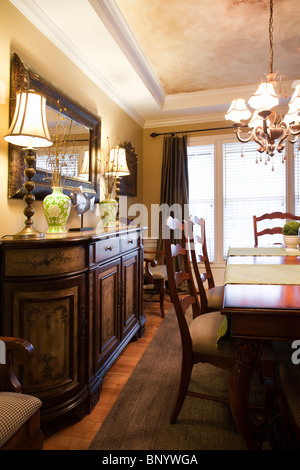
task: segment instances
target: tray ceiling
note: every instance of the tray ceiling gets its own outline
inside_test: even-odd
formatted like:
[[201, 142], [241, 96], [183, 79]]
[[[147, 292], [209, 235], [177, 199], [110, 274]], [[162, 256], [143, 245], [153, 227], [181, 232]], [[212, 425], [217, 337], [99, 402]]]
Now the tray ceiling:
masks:
[[[241, 96], [248, 98], [255, 90], [257, 84], [269, 70], [269, 0], [163, 0], [69, 0], [10, 0], [18, 9], [120, 106], [143, 127], [176, 123], [207, 121], [222, 119], [232, 99]], [[287, 93], [291, 95], [294, 81], [300, 78], [299, 62], [300, 46], [299, 20], [300, 16], [300, 0], [274, 0], [274, 71], [278, 71], [287, 86]]]

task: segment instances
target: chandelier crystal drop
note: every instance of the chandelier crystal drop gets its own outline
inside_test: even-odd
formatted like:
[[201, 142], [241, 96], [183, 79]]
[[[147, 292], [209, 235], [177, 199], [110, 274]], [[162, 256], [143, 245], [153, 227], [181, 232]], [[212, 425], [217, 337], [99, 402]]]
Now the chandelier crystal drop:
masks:
[[[272, 109], [279, 104], [279, 96], [275, 90], [277, 84], [276, 79], [276, 73], [273, 72], [273, 0], [270, 0], [269, 36], [270, 42], [270, 73], [266, 75], [266, 80], [260, 83], [256, 92], [250, 98], [248, 102], [250, 107], [254, 109], [253, 115], [248, 108], [243, 98], [233, 100], [230, 107], [225, 115], [225, 119], [233, 121], [233, 127], [237, 138], [240, 142], [245, 143], [254, 140], [258, 145], [257, 151], [272, 157], [276, 149], [280, 154], [285, 148], [285, 143], [287, 139], [292, 145], [297, 141], [300, 131], [300, 85], [297, 85], [290, 101], [288, 112], [283, 118]], [[248, 133], [248, 137], [244, 139], [241, 135], [246, 124], [242, 120], [250, 119], [247, 125], [251, 129]]]

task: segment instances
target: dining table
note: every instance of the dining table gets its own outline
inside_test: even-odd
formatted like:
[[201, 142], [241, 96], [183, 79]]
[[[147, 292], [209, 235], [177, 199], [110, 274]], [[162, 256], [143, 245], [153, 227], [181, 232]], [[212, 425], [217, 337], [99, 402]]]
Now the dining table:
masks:
[[249, 406], [249, 393], [254, 373], [263, 363], [265, 367], [264, 372], [265, 383], [269, 388], [270, 393], [265, 395], [264, 409], [266, 422], [269, 417], [275, 392], [275, 376], [276, 360], [262, 361], [265, 349], [277, 342], [287, 344], [292, 341], [300, 338], [300, 249], [290, 249], [280, 245], [273, 245], [264, 247], [231, 247], [228, 251], [224, 279], [223, 302], [221, 312], [228, 317], [229, 333], [235, 340], [237, 348], [237, 357], [235, 366], [231, 372], [229, 384], [229, 401], [232, 413], [237, 427], [243, 437], [248, 449], [257, 450], [262, 448], [262, 426], [254, 425]]

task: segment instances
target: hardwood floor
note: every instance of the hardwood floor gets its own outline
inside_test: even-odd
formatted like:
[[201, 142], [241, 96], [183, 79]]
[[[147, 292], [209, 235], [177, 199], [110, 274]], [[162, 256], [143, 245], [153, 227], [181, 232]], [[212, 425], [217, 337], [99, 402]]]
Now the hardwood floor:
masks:
[[[147, 320], [145, 327], [145, 334], [137, 341], [129, 343], [123, 352], [110, 369], [104, 379], [100, 399], [90, 415], [88, 415], [79, 422], [65, 426], [60, 429], [56, 428], [45, 430], [45, 435], [44, 450], [86, 450], [96, 435], [122, 389], [130, 376], [131, 373], [152, 339], [162, 320], [160, 313], [159, 304], [156, 299], [149, 301], [144, 301], [144, 310]], [[171, 305], [166, 295], [165, 306], [166, 313]]]

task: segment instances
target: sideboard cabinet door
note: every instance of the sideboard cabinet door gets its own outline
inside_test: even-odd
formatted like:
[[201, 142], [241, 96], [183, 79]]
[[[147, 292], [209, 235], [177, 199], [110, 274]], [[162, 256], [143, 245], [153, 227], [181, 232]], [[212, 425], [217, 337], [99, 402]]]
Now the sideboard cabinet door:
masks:
[[122, 339], [126, 337], [132, 330], [134, 326], [138, 323], [139, 315], [139, 294], [140, 296], [139, 287], [139, 251], [135, 251], [127, 255], [123, 256], [122, 263], [122, 294], [121, 325], [121, 331]]
[[43, 419], [47, 421], [47, 408], [51, 409], [50, 415], [51, 419], [65, 411], [73, 409], [85, 399], [86, 392], [85, 381], [85, 350], [84, 346], [86, 333], [85, 298], [85, 275], [81, 274], [67, 279], [27, 282], [5, 282], [3, 287], [4, 303], [4, 333], [8, 335], [27, 338], [34, 346], [34, 355], [32, 359], [26, 366], [26, 373], [22, 374], [21, 367], [19, 372], [24, 392], [37, 396], [43, 401]]
[[99, 373], [99, 370], [107, 369], [111, 365], [110, 362], [115, 351], [119, 346], [120, 342], [119, 325], [120, 298], [121, 275], [121, 260], [118, 258], [112, 262], [99, 266], [95, 271], [95, 309], [94, 313], [95, 355], [95, 372]]

